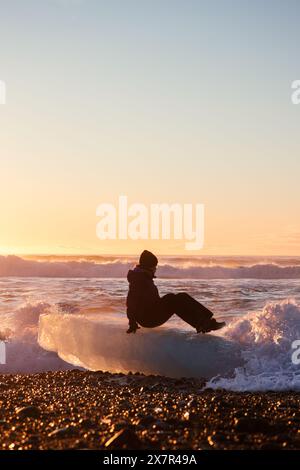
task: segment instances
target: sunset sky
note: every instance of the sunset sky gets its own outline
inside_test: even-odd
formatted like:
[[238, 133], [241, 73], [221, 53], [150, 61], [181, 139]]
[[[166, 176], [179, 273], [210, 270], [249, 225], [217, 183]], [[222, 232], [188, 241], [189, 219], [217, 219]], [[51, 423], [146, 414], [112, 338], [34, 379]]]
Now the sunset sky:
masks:
[[299, 55], [300, 31], [299, 26], [300, 4], [299, 0], [226, 0], [212, 1], [190, 0], [12, 0], [0, 2], [0, 80], [6, 81], [7, 103], [0, 106], [0, 149], [1, 171], [0, 198], [0, 254], [57, 253], [137, 253], [144, 245], [161, 253], [184, 253], [184, 241], [100, 241], [96, 236], [96, 207], [103, 202], [117, 203], [119, 195], [127, 195], [130, 203], [205, 203], [205, 242], [203, 250], [194, 254], [233, 255], [300, 255], [300, 131], [300, 106], [291, 104], [291, 82], [300, 78]]

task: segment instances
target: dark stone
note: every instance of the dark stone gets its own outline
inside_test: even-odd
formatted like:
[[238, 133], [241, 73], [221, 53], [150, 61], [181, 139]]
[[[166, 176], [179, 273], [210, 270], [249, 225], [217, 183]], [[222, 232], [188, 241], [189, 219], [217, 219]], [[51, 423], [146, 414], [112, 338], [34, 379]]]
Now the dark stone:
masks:
[[0, 383], [0, 390], [4, 391], [5, 390], [9, 389], [10, 388], [8, 384], [1, 382]]
[[16, 415], [20, 418], [24, 418], [28, 417], [33, 418], [39, 418], [41, 414], [41, 412], [39, 408], [35, 406], [23, 406], [25, 407], [20, 407], [16, 409]]
[[235, 423], [234, 425], [236, 432], [253, 433], [265, 433], [263, 434], [269, 433], [270, 429], [270, 425], [268, 420], [264, 418], [255, 418], [245, 417], [241, 418], [235, 419]]
[[160, 420], [156, 420], [154, 424], [153, 425], [153, 429], [160, 430], [164, 430], [169, 429], [170, 426], [168, 422]]
[[88, 418], [82, 418], [84, 419], [80, 419], [79, 422], [80, 427], [84, 429], [90, 429], [94, 427], [95, 427], [95, 423], [93, 421]]
[[140, 419], [139, 424], [142, 426], [148, 426], [153, 423], [154, 423], [155, 419], [152, 415], [148, 415], [144, 416]]
[[142, 443], [133, 430], [126, 428], [119, 431], [112, 436], [109, 440], [105, 442], [105, 447], [111, 449], [124, 449], [137, 450], [143, 448]]
[[75, 433], [75, 431], [73, 427], [67, 426], [66, 427], [57, 429], [49, 433], [48, 436], [49, 437], [57, 438], [57, 439], [69, 437], [74, 435]]

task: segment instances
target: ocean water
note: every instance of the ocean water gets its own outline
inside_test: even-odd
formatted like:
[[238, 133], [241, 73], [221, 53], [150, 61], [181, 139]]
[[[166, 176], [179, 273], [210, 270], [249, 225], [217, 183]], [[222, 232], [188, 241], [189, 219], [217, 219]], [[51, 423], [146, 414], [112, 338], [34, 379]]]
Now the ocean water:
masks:
[[[161, 294], [186, 291], [213, 311], [218, 318], [226, 320], [228, 326], [217, 334], [239, 347], [243, 363], [242, 367], [233, 369], [229, 375], [211, 378], [209, 386], [240, 390], [271, 390], [300, 389], [300, 367], [291, 363], [292, 341], [300, 338], [300, 257], [265, 257], [170, 257], [161, 257], [156, 282]], [[8, 256], [0, 258], [0, 339], [7, 340], [7, 363], [0, 366], [0, 372], [33, 372], [69, 368], [73, 366], [59, 358], [54, 352], [44, 351], [37, 342], [39, 320], [40, 314], [71, 315], [99, 315], [99, 321], [108, 315], [124, 318], [124, 332], [127, 326], [125, 303], [127, 288], [126, 273], [134, 264], [134, 257], [98, 256], [65, 257], [51, 256], [30, 257]], [[193, 331], [174, 315], [168, 325], [180, 331]]]

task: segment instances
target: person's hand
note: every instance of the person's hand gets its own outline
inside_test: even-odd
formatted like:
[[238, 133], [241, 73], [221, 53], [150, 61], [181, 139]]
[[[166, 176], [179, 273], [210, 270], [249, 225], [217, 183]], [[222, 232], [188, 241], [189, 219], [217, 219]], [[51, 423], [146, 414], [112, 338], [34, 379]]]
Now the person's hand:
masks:
[[136, 333], [137, 330], [141, 328], [140, 327], [136, 325], [137, 326], [130, 326], [128, 330], [127, 331], [128, 334], [132, 333]]

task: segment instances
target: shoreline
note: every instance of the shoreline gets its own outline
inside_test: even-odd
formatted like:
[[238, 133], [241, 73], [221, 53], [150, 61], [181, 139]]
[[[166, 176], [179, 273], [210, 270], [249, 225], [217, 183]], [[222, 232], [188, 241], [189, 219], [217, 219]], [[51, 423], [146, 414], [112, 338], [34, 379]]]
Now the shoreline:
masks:
[[138, 374], [113, 374], [106, 372], [94, 372], [73, 370], [21, 375], [0, 375], [0, 449], [39, 450], [56, 449], [128, 449], [132, 450], [143, 449], [164, 450], [187, 449], [200, 450], [217, 449], [240, 450], [260, 449], [265, 450], [288, 449], [300, 449], [300, 392], [232, 392], [208, 389], [201, 391], [206, 380], [187, 378], [176, 379], [159, 376]]

